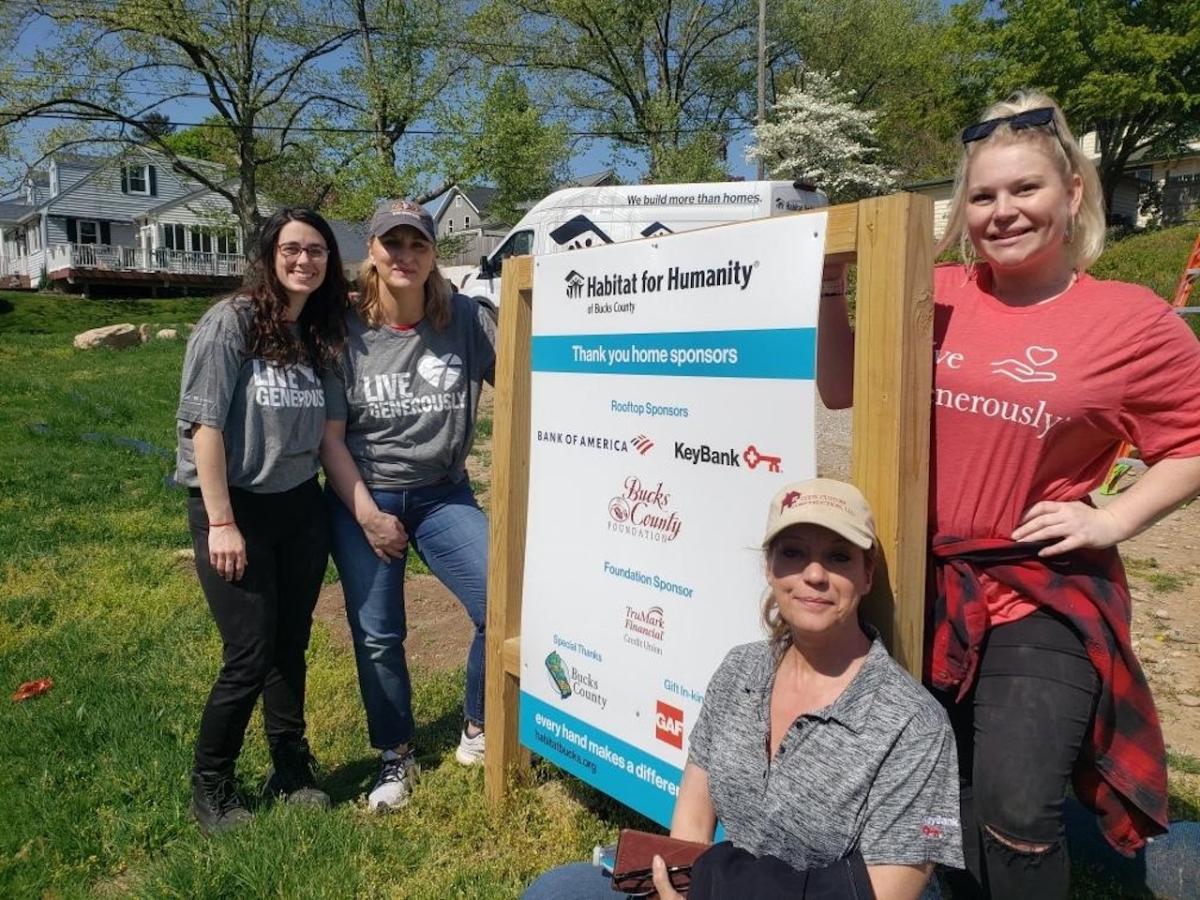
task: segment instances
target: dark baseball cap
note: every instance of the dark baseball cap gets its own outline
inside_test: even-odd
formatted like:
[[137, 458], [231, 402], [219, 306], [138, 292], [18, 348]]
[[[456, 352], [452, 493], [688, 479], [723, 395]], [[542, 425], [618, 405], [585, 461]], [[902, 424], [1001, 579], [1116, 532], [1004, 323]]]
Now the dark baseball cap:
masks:
[[411, 200], [401, 199], [385, 201], [377, 207], [371, 220], [369, 233], [371, 237], [380, 237], [397, 226], [407, 225], [418, 230], [432, 243], [436, 243], [436, 229], [432, 217], [424, 207]]

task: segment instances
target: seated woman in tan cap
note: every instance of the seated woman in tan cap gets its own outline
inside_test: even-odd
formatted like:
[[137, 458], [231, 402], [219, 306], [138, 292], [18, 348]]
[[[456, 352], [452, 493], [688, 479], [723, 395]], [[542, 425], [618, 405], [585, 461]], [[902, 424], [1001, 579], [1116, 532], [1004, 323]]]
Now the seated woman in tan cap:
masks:
[[[865, 885], [881, 900], [913, 900], [920, 895], [936, 863], [962, 867], [955, 744], [946, 715], [938, 703], [888, 655], [876, 631], [859, 617], [860, 598], [871, 589], [877, 556], [873, 517], [863, 495], [851, 485], [826, 478], [786, 485], [771, 501], [763, 543], [768, 590], [762, 613], [770, 638], [731, 649], [710, 681], [696, 726], [689, 737], [689, 754], [672, 820], [671, 837], [710, 843], [719, 819], [729, 839], [701, 856], [691, 871], [690, 898], [802, 896], [829, 877]], [[527, 900], [587, 898], [613, 895], [593, 868], [572, 866], [543, 875], [525, 895]], [[679, 897], [668, 872], [656, 860], [654, 882], [661, 898]]]

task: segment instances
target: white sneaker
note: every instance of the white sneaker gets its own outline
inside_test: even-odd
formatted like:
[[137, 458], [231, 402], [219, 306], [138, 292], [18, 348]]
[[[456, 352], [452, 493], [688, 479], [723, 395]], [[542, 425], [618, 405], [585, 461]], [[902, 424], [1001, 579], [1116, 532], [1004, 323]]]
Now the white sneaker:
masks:
[[413, 786], [417, 780], [420, 770], [413, 751], [409, 749], [403, 756], [390, 750], [384, 751], [380, 771], [375, 784], [368, 795], [367, 803], [369, 811], [380, 812], [404, 806], [410, 798]]
[[465, 766], [471, 766], [483, 763], [485, 751], [485, 734], [482, 730], [474, 736], [468, 737], [465, 727], [460, 737], [460, 741], [455, 753], [456, 761]]

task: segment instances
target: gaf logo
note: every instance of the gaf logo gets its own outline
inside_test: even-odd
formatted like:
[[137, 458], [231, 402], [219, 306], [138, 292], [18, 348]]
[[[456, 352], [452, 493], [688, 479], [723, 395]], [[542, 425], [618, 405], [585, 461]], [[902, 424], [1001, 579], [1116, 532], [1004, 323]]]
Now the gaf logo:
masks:
[[678, 749], [682, 749], [684, 725], [684, 716], [683, 711], [660, 700], [656, 704], [656, 738]]

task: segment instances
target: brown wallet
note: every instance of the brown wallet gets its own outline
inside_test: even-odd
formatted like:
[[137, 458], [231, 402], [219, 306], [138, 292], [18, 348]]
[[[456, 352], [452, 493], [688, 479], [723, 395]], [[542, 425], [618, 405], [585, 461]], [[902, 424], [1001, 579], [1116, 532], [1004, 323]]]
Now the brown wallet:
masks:
[[648, 895], [654, 892], [652, 861], [655, 855], [662, 856], [672, 885], [680, 894], [686, 895], [690, 886], [692, 863], [712, 845], [671, 838], [667, 836], [631, 829], [622, 829], [619, 836], [612, 873], [612, 890], [634, 895]]

